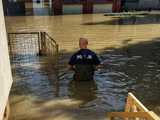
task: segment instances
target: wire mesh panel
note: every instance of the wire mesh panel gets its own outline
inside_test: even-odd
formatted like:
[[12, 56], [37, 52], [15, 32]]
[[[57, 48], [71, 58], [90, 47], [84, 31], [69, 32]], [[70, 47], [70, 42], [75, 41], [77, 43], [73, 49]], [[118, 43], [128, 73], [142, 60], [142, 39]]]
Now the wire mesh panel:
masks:
[[41, 74], [41, 70], [49, 73], [52, 72], [58, 74], [58, 46], [55, 40], [51, 37], [45, 32], [33, 32], [31, 33], [8, 33], [8, 46], [10, 54], [10, 58], [12, 70], [12, 73], [15, 79], [19, 80], [20, 79], [28, 79], [28, 76], [33, 76], [35, 71], [39, 73], [37, 74]]
[[51, 37], [45, 32], [41, 32], [41, 49], [43, 52], [47, 57], [49, 61], [49, 63], [52, 63], [57, 64], [58, 60], [58, 45], [55, 40]]
[[16, 64], [16, 63], [20, 64], [19, 63], [29, 62], [35, 60], [35, 58], [39, 53], [40, 47], [40, 43], [39, 32], [36, 32], [32, 33], [8, 33], [8, 37], [9, 49], [11, 62]]
[[40, 56], [46, 56], [51, 63], [57, 64], [58, 58], [58, 45], [54, 39], [45, 32], [29, 32], [25, 33], [8, 33], [8, 38], [9, 48], [11, 63], [18, 64], [22, 64], [35, 61], [40, 58], [38, 57]]

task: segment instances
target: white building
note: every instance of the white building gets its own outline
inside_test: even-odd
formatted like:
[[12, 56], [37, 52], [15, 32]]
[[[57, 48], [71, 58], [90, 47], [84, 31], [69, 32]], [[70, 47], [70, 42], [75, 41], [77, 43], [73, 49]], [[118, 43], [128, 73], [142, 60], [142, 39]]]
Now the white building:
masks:
[[8, 46], [6, 32], [4, 17], [3, 13], [2, 0], [0, 0], [0, 120], [4, 119], [3, 118], [4, 113], [6, 104], [7, 104], [9, 94], [12, 82], [11, 70], [10, 65], [8, 50]]

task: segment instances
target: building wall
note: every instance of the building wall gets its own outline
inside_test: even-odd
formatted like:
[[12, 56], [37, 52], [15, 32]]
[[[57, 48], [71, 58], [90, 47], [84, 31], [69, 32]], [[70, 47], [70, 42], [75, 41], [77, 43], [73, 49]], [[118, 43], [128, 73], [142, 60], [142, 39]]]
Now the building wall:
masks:
[[154, 8], [155, 9], [160, 8], [159, 4], [160, 6], [160, 0], [140, 0], [139, 3], [139, 7], [144, 9], [149, 8]]
[[11, 87], [12, 81], [11, 71], [9, 58], [8, 51], [7, 42], [6, 31], [4, 19], [2, 3], [2, 0], [0, 0], [0, 120], [2, 120], [2, 119], [4, 112], [5, 106], [8, 99], [9, 92]]
[[160, 9], [160, 0], [122, 0], [124, 1], [123, 5], [129, 9], [135, 9], [142, 10], [146, 10], [150, 8], [155, 9]]

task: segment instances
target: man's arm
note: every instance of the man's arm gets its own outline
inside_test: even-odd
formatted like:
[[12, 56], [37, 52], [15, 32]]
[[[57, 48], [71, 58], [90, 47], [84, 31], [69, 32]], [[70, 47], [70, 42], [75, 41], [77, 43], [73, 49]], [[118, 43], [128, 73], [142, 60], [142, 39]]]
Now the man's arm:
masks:
[[101, 62], [100, 61], [97, 55], [95, 54], [94, 53], [93, 60], [94, 65], [99, 66]]
[[74, 70], [75, 69], [76, 59], [76, 55], [74, 54], [70, 59], [68, 63], [68, 69], [70, 70]]
[[68, 65], [68, 69], [71, 70], [75, 71], [73, 70], [75, 70], [75, 66], [71, 65]]
[[96, 66], [96, 70], [97, 69], [103, 68], [102, 67], [101, 63], [97, 55], [95, 53], [93, 59], [94, 65]]

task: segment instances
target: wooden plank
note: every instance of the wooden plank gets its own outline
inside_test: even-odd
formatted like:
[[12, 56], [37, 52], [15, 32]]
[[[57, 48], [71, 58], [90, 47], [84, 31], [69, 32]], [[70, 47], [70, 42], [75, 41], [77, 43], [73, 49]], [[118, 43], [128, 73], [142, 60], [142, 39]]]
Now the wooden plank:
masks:
[[128, 99], [132, 99], [131, 100], [133, 106], [135, 104], [137, 108], [144, 112], [148, 112], [149, 111], [137, 98], [131, 93], [128, 94]]
[[107, 114], [107, 117], [111, 118], [115, 118], [116, 117], [125, 119], [126, 118], [145, 118], [146, 120], [159, 120], [159, 118], [157, 119], [157, 116], [152, 117], [154, 116], [150, 115], [154, 113], [151, 112], [111, 112]]
[[146, 120], [160, 120], [160, 118], [153, 112], [148, 110], [135, 96], [131, 93], [129, 93], [127, 98], [127, 102], [125, 108], [125, 112], [112, 112], [108, 113], [108, 116], [110, 120], [114, 120], [114, 118], [119, 117], [119, 118], [123, 118], [125, 120], [129, 120], [129, 118], [135, 118], [135, 120], [139, 120], [140, 118], [144, 118]]
[[160, 120], [159, 116], [158, 116], [152, 111], [151, 110], [148, 114], [153, 118], [155, 119], [153, 120]]
[[125, 112], [130, 112], [131, 106], [131, 96], [130, 98], [128, 94], [127, 101], [125, 107]]

